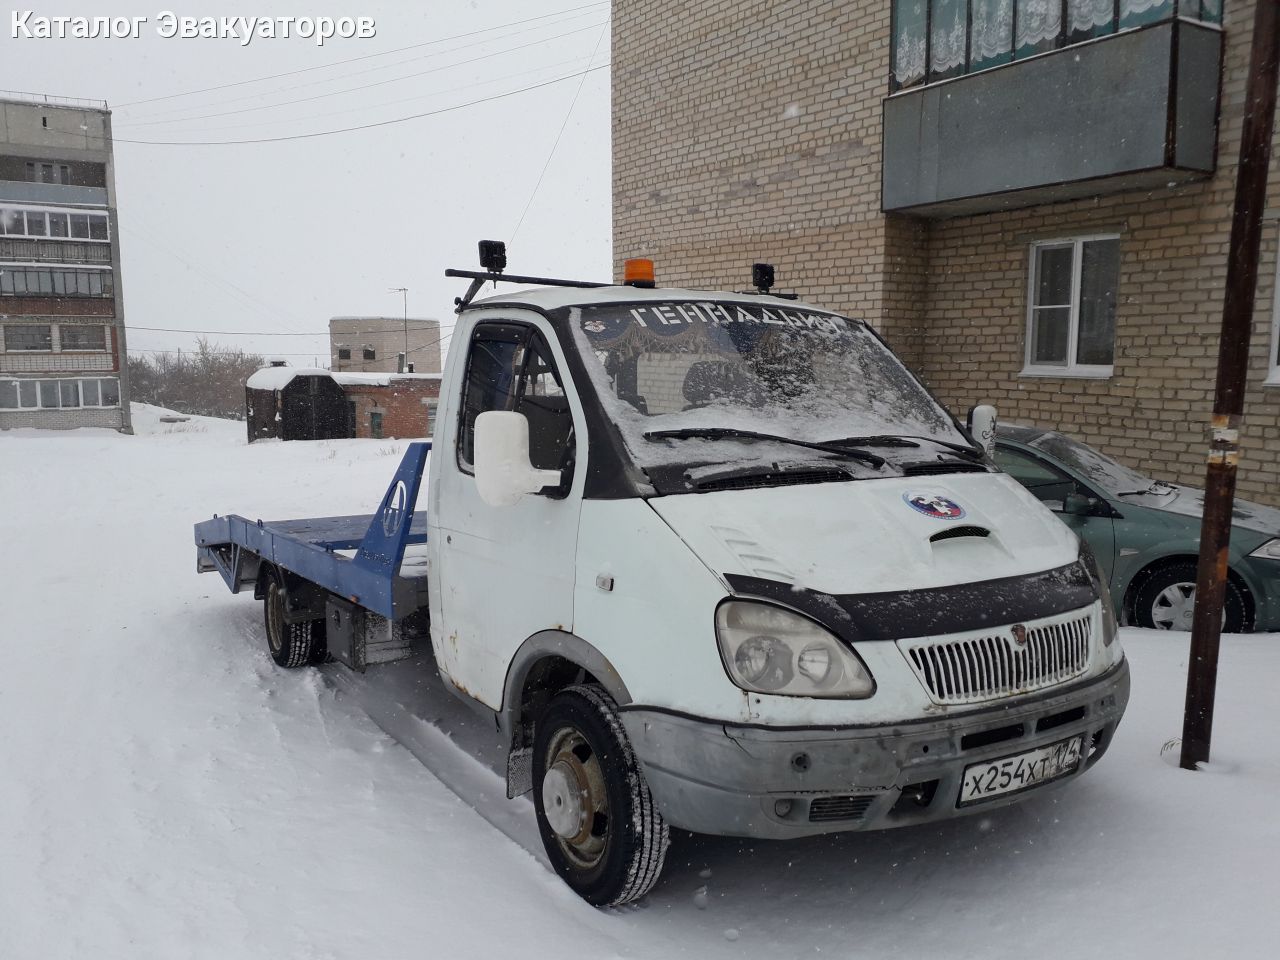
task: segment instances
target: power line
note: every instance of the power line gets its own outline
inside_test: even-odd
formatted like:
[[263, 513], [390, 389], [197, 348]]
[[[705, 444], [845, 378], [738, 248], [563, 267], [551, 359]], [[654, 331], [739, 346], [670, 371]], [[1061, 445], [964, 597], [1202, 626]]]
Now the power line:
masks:
[[487, 78], [476, 82], [374, 104], [338, 109], [330, 109], [322, 114], [311, 114], [287, 118], [279, 118], [256, 121], [242, 121], [214, 127], [201, 126], [202, 132], [237, 130], [253, 127], [271, 126], [276, 127], [283, 123], [293, 123], [318, 119], [329, 119], [342, 114], [358, 113], [367, 114], [372, 111], [404, 103], [415, 102], [444, 95], [487, 86], [504, 81], [539, 74], [569, 66], [588, 65], [589, 61], [584, 57], [575, 57], [529, 69]]
[[[512, 37], [528, 36], [528, 29], [483, 39], [437, 51], [418, 55], [405, 59], [360, 70], [341, 73], [333, 76], [236, 97], [220, 98], [209, 103], [198, 105], [194, 109], [210, 109], [248, 101], [260, 101], [264, 98], [319, 85], [332, 84], [344, 80], [409, 64], [426, 59], [444, 56], [473, 47], [489, 44]], [[160, 110], [137, 120], [125, 119], [125, 125], [136, 123], [187, 111], [193, 108], [190, 104]], [[559, 26], [581, 17], [595, 15], [579, 13], [561, 20], [546, 23], [532, 29], [544, 29]]]
[[[311, 139], [388, 126], [451, 112], [486, 103], [504, 99], [523, 93], [539, 89], [610, 67], [610, 62], [585, 70], [504, 93], [494, 95], [443, 108], [394, 119], [338, 129], [270, 138], [211, 141], [159, 141], [111, 138], [112, 142], [142, 145], [175, 146], [222, 146], [259, 144]], [[106, 140], [99, 137], [92, 139]]]
[[445, 64], [402, 76], [347, 88], [271, 104], [262, 104], [225, 111], [166, 119], [155, 119], [121, 123], [122, 128], [191, 122], [277, 108], [339, 96], [419, 77], [451, 68], [478, 62], [594, 29], [598, 24], [592, 24], [588, 26], [453, 63]]
[[525, 19], [465, 33], [409, 45], [389, 50], [286, 72], [193, 90], [118, 104], [115, 109], [162, 101], [272, 80], [375, 58], [409, 50], [469, 37], [510, 27], [556, 17], [582, 10], [600, 6], [605, 4], [597, 2], [553, 13]]
[[[128, 324], [127, 329], [154, 332], [184, 333], [208, 335], [247, 336], [298, 336], [327, 337], [331, 335], [331, 331], [315, 332], [248, 331], [244, 330], [198, 330], [178, 328], [163, 328]], [[411, 319], [407, 322], [412, 330], [417, 323], [417, 329], [433, 329], [439, 326], [437, 322]], [[380, 330], [362, 330], [358, 331], [343, 331], [338, 334], [342, 336], [384, 332]], [[386, 318], [393, 321], [398, 329], [404, 322], [398, 318]]]
[[[524, 208], [511, 235], [511, 242], [513, 243], [537, 194], [560, 142], [586, 81], [586, 71], [581, 76], [579, 83], [554, 141], [527, 203]], [[598, 37], [590, 58], [588, 62], [588, 69], [595, 58], [608, 27], [607, 20]]]

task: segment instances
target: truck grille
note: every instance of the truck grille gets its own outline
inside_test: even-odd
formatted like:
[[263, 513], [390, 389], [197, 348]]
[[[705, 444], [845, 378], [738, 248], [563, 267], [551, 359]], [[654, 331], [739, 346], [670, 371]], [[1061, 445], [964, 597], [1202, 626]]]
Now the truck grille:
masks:
[[[1088, 662], [1092, 617], [1092, 611], [1025, 625], [1010, 626], [964, 637], [928, 638], [899, 641], [899, 646], [935, 702], [941, 704], [967, 704], [1039, 690], [1074, 679], [1083, 673]], [[1025, 631], [1025, 642], [1018, 642], [1014, 630]]]

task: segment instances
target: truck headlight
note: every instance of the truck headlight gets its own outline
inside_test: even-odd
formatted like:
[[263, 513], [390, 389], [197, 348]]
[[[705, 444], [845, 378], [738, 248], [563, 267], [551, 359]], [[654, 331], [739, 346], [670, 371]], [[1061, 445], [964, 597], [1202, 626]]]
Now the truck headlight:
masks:
[[1110, 647], [1118, 635], [1118, 624], [1105, 573], [1092, 550], [1082, 538], [1080, 542], [1079, 560], [1084, 563], [1098, 593], [1101, 604], [1103, 639], [1105, 647]]
[[1280, 561], [1280, 538], [1273, 538], [1260, 546], [1249, 554], [1250, 557]]
[[833, 634], [810, 619], [783, 608], [757, 602], [732, 600], [721, 603], [716, 612], [716, 636], [726, 670], [731, 680], [742, 689], [766, 694], [826, 698], [868, 698], [875, 690], [874, 680], [862, 661]]

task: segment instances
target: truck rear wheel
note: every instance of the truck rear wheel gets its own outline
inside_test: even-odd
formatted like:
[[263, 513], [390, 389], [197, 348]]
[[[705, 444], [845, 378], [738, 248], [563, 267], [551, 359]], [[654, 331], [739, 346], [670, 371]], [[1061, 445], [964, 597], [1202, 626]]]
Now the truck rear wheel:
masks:
[[619, 718], [615, 701], [601, 688], [594, 685], [571, 686], [554, 697], [536, 720], [533, 756], [534, 801], [540, 833], [552, 866], [572, 889], [594, 906], [612, 906], [636, 900], [648, 893], [660, 877], [669, 843], [669, 830], [655, 805]]
[[264, 611], [264, 621], [270, 654], [277, 665], [287, 668], [294, 668], [323, 661], [325, 656], [324, 620], [307, 620], [290, 623], [285, 620], [285, 602], [286, 594], [280, 573], [273, 569], [267, 576], [263, 595]]

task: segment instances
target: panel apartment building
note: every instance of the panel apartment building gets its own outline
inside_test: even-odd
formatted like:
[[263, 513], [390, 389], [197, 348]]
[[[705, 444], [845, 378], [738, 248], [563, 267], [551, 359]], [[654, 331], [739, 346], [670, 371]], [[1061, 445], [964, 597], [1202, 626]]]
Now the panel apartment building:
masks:
[[130, 433], [124, 317], [109, 110], [105, 103], [0, 92], [0, 429], [19, 427], [55, 428], [106, 427]]
[[[1002, 419], [1062, 429], [1157, 477], [1198, 485], [1203, 480], [1253, 10], [1250, 0], [982, 0], [796, 0], [761, 5], [735, 0], [615, 0], [613, 26], [613, 201], [615, 257], [653, 256], [661, 284], [746, 290], [754, 260], [777, 264], [778, 287], [872, 322], [955, 412], [981, 401], [996, 402]], [[1280, 184], [1273, 184], [1265, 228], [1239, 481], [1240, 495], [1280, 504], [1280, 338], [1273, 301], [1280, 216]]]
[[401, 369], [401, 355], [407, 353], [406, 365], [420, 373], [438, 372], [441, 368], [440, 327], [438, 320], [418, 318], [359, 317], [334, 317], [329, 322], [331, 357], [331, 369], [337, 372], [374, 372], [389, 373], [408, 372]]

